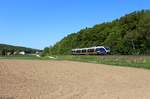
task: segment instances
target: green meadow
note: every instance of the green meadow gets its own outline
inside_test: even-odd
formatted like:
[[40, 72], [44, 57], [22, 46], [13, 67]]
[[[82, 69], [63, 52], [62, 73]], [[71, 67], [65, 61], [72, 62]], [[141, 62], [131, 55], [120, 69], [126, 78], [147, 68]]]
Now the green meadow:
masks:
[[66, 55], [62, 56], [63, 55], [59, 56], [53, 56], [57, 58], [57, 60], [64, 60], [75, 61], [86, 62], [100, 64], [105, 64], [117, 66], [135, 67], [138, 68], [145, 68], [150, 69], [150, 56], [140, 56], [124, 55], [114, 55], [98, 56], [86, 56], [82, 55], [80, 56]]
[[101, 55], [97, 56], [83, 55], [77, 56], [79, 55], [54, 55], [50, 57], [54, 57], [55, 58], [51, 58], [47, 56], [43, 57], [38, 57], [30, 55], [27, 55], [23, 56], [19, 55], [17, 56], [10, 56], [0, 57], [0, 59], [9, 59], [26, 60], [55, 60], [60, 61], [65, 60], [72, 61], [85, 62], [99, 64], [104, 64], [116, 66], [123, 66], [130, 67], [143, 68], [150, 69], [150, 56], [141, 56], [125, 55], [111, 55], [99, 56]]

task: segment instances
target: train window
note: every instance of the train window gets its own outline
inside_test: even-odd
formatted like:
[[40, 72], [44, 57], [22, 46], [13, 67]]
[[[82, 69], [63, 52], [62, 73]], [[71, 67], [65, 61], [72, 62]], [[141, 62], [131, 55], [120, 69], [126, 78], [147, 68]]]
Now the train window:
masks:
[[83, 53], [86, 52], [86, 49], [83, 49], [82, 51]]
[[77, 50], [76, 53], [80, 53], [81, 51], [82, 50]]
[[94, 49], [88, 49], [88, 52], [94, 52]]
[[94, 52], [94, 49], [91, 49], [91, 52]]
[[96, 51], [99, 51], [100, 49], [101, 48], [96, 48]]

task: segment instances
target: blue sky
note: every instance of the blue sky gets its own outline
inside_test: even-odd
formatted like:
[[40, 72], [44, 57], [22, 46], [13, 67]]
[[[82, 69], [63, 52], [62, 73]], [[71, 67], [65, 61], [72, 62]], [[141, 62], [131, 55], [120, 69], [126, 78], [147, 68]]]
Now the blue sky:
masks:
[[0, 0], [0, 43], [1, 43], [24, 46], [41, 49], [47, 46], [52, 45], [54, 44], [65, 36], [71, 33], [76, 32], [83, 28], [88, 27], [90, 27], [96, 24], [108, 21], [110, 21], [126, 14], [137, 10], [146, 9], [150, 9], [150, 1], [148, 0]]

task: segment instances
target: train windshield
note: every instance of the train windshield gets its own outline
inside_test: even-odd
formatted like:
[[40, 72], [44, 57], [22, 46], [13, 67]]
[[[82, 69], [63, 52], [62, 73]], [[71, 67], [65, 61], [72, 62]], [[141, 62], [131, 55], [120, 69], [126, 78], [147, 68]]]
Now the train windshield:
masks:
[[106, 50], [110, 50], [110, 48], [109, 47], [105, 47]]
[[103, 48], [96, 48], [97, 53], [98, 51], [103, 52], [105, 52], [105, 49]]

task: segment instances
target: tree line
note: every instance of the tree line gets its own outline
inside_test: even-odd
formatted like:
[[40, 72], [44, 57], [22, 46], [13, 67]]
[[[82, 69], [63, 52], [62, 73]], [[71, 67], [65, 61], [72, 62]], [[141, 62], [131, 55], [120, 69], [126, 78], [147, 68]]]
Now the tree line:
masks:
[[105, 22], [101, 24], [98, 24], [90, 28], [81, 29], [80, 31], [76, 33], [72, 33], [65, 37], [54, 45], [55, 46], [46, 47], [44, 50], [43, 55], [48, 55], [65, 54], [69, 54], [71, 53], [71, 49], [76, 48], [80, 48], [96, 46], [109, 46], [111, 49], [111, 54], [133, 55], [145, 54], [144, 55], [150, 54], [150, 10], [142, 10], [140, 11], [136, 11], [121, 17], [118, 19], [114, 20], [111, 22]]
[[17, 46], [8, 45], [4, 44], [0, 44], [0, 55], [3, 56], [14, 55], [18, 55], [19, 53], [19, 52], [23, 51], [28, 54], [36, 53], [36, 51], [40, 51], [40, 50], [29, 48]]

